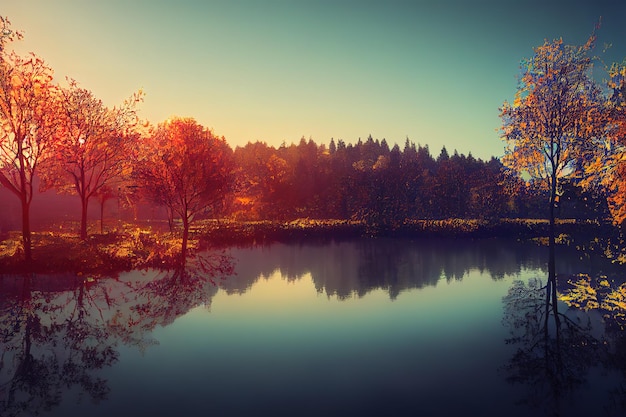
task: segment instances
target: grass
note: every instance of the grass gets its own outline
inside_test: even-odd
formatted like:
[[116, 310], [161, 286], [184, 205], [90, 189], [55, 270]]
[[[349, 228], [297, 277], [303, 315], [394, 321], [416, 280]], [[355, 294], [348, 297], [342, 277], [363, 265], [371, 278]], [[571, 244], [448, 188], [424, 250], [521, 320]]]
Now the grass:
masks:
[[[548, 237], [549, 224], [547, 220], [535, 219], [506, 219], [490, 220], [468, 219], [420, 220], [407, 220], [402, 224], [387, 228], [374, 228], [360, 221], [342, 220], [320, 220], [304, 218], [289, 222], [263, 221], [252, 222], [204, 221], [197, 222], [196, 229], [204, 238], [214, 242], [227, 244], [240, 243], [256, 243], [268, 241], [287, 241], [295, 239], [357, 237], [364, 236], [426, 237], [476, 238], [503, 237], [525, 239]], [[565, 242], [569, 236], [581, 234], [587, 236], [606, 232], [598, 222], [567, 220], [557, 220], [557, 232]]]
[[175, 264], [180, 251], [181, 239], [172, 233], [153, 232], [150, 228], [141, 228], [128, 225], [124, 229], [102, 234], [92, 234], [86, 241], [81, 241], [76, 234], [56, 231], [32, 233], [32, 261], [25, 265], [23, 261], [23, 251], [20, 232], [10, 232], [0, 244], [0, 270], [4, 272], [60, 272], [71, 271], [85, 273], [98, 273], [107, 274], [139, 268], [158, 267], [168, 268]]

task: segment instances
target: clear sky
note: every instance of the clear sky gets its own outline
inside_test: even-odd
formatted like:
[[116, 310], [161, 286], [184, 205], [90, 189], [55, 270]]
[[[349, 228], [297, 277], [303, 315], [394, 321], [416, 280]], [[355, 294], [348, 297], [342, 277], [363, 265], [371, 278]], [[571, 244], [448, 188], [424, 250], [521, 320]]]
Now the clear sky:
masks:
[[403, 145], [406, 138], [428, 147], [436, 157], [442, 147], [485, 159], [502, 155], [504, 147], [498, 132], [500, 123], [498, 108], [515, 94], [520, 60], [530, 57], [543, 40], [562, 37], [566, 43], [583, 43], [592, 31], [597, 20], [602, 16], [597, 52], [601, 53], [605, 42], [613, 45], [604, 57], [608, 63], [626, 58], [626, 0], [553, 1], [549, 0], [501, 1], [459, 0], [427, 1], [311, 0], [1, 0], [0, 15], [10, 18], [14, 29], [23, 30], [25, 38], [12, 47], [21, 52], [32, 51], [45, 59], [61, 82], [68, 75], [93, 92], [108, 105], [116, 105], [141, 87], [146, 93], [140, 116], [157, 124], [171, 115], [189, 116], [223, 136], [232, 147], [259, 140], [274, 146], [296, 142], [302, 137], [327, 144], [331, 137], [353, 143], [368, 136]]

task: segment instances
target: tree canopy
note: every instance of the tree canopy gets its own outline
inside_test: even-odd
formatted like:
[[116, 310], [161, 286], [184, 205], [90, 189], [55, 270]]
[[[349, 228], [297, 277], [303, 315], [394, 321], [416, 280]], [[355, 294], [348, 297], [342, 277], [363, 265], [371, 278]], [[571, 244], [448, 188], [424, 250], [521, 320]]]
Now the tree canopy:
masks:
[[584, 149], [597, 139], [604, 137], [606, 121], [604, 114], [604, 102], [601, 92], [592, 75], [593, 62], [590, 55], [595, 39], [593, 35], [583, 46], [565, 45], [561, 39], [548, 41], [536, 48], [534, 56], [523, 63], [520, 83], [513, 104], [505, 102], [501, 109], [502, 135], [507, 145], [503, 159], [504, 165], [544, 184], [550, 192], [551, 211], [554, 205], [559, 188], [559, 181], [565, 177], [580, 174], [576, 164], [583, 154]]
[[606, 135], [588, 148], [585, 157], [585, 178], [582, 186], [593, 189], [600, 189], [606, 192], [612, 217], [616, 224], [623, 224], [626, 219], [626, 61], [622, 64], [615, 63], [609, 68], [607, 85], [609, 93], [605, 111], [606, 123]]
[[19, 199], [22, 213], [22, 231], [24, 255], [26, 260], [31, 259], [30, 207], [33, 196], [33, 185], [39, 165], [47, 156], [54, 141], [61, 136], [56, 116], [59, 91], [56, 85], [52, 83], [53, 71], [41, 58], [33, 54], [21, 56], [12, 51], [8, 52], [3, 49], [0, 55], [0, 184], [5, 187]]
[[94, 197], [116, 188], [113, 183], [129, 176], [132, 171], [133, 154], [137, 152], [137, 136], [133, 130], [138, 121], [136, 114], [136, 105], [142, 98], [141, 91], [137, 92], [120, 107], [108, 108], [87, 89], [80, 88], [75, 80], [69, 80], [69, 87], [60, 89], [59, 112], [57, 116], [63, 125], [63, 137], [52, 143], [52, 155], [42, 176], [47, 187], [55, 187], [59, 190], [77, 194], [81, 202], [81, 220], [80, 235], [82, 240], [87, 237], [87, 211], [89, 200]]
[[186, 252], [189, 226], [196, 215], [205, 210], [209, 210], [223, 197], [230, 186], [233, 178], [232, 151], [223, 138], [215, 136], [213, 132], [199, 124], [194, 119], [174, 117], [159, 124], [152, 135], [144, 139], [138, 160], [137, 177], [138, 184], [146, 196], [154, 202], [166, 206], [172, 215], [176, 214], [181, 218], [183, 225], [182, 257], [184, 261]]

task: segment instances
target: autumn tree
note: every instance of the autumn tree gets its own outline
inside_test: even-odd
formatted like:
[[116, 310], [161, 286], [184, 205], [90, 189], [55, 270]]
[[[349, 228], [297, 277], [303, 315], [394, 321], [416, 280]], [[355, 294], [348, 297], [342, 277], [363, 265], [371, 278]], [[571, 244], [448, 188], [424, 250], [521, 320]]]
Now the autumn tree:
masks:
[[237, 192], [240, 205], [246, 209], [246, 215], [254, 219], [264, 216], [279, 217], [281, 204], [277, 204], [281, 191], [287, 187], [288, 165], [286, 161], [277, 155], [277, 150], [263, 142], [247, 143], [244, 147], [236, 147], [234, 157], [238, 168], [237, 173]]
[[22, 32], [17, 32], [11, 29], [11, 23], [7, 17], [0, 16], [0, 53], [4, 51], [6, 44], [13, 41], [17, 39], [22, 39]]
[[100, 234], [104, 234], [104, 210], [106, 202], [120, 197], [121, 192], [119, 191], [122, 187], [123, 179], [120, 178], [121, 181], [110, 184], [104, 186], [97, 192], [96, 197], [100, 207]]
[[212, 131], [197, 123], [194, 119], [176, 117], [161, 123], [150, 137], [145, 138], [138, 161], [137, 174], [138, 183], [147, 197], [155, 203], [166, 206], [171, 213], [179, 216], [182, 221], [183, 231], [181, 253], [182, 263], [186, 258], [190, 224], [197, 215], [210, 208], [224, 196], [232, 185], [233, 177], [232, 151], [223, 137], [216, 137]]
[[87, 215], [89, 202], [93, 197], [105, 195], [105, 191], [116, 188], [112, 184], [124, 176], [129, 176], [131, 168], [132, 156], [136, 151], [135, 136], [133, 129], [137, 124], [136, 105], [142, 98], [141, 90], [134, 94], [119, 107], [108, 108], [87, 89], [80, 88], [74, 80], [69, 80], [69, 87], [61, 89], [60, 110], [59, 119], [64, 125], [65, 134], [60, 140], [53, 142], [54, 157], [46, 168], [44, 179], [47, 186], [53, 186], [62, 191], [77, 194], [81, 202], [81, 213], [80, 236], [83, 240], [87, 238]]
[[3, 49], [0, 54], [0, 184], [13, 193], [20, 201], [22, 222], [22, 239], [25, 261], [32, 260], [32, 248], [30, 222], [30, 208], [33, 195], [33, 184], [39, 165], [45, 158], [50, 149], [50, 145], [60, 133], [55, 118], [56, 110], [55, 106], [58, 101], [58, 90], [52, 82], [54, 72], [42, 59], [33, 54], [22, 57], [13, 51], [7, 52]]
[[549, 214], [552, 225], [562, 178], [577, 174], [576, 165], [588, 144], [604, 137], [606, 121], [603, 115], [604, 105], [600, 89], [592, 77], [593, 62], [590, 55], [595, 39], [593, 35], [583, 46], [564, 45], [561, 39], [547, 43], [535, 49], [535, 55], [523, 65], [519, 87], [512, 105], [506, 101], [501, 109], [503, 139], [508, 143], [503, 161], [504, 165], [547, 185], [549, 192]]
[[[499, 159], [492, 157], [490, 161], [486, 162], [478, 169], [474, 172], [474, 183], [469, 192], [468, 201], [468, 209], [470, 217], [475, 218], [480, 218], [495, 219], [501, 217], [505, 217], [510, 214], [512, 210], [509, 206], [512, 197], [511, 184], [508, 184], [508, 178]], [[514, 178], [515, 182], [519, 181], [519, 178]]]
[[614, 224], [623, 225], [626, 220], [626, 62], [620, 64], [614, 63], [610, 68], [608, 72], [609, 77], [607, 83], [610, 94], [605, 112], [608, 122], [606, 126], [606, 137], [602, 138], [593, 146], [588, 148], [585, 158], [585, 171], [586, 177], [583, 184], [589, 189], [606, 193], [609, 207]]
[[562, 179], [577, 173], [576, 165], [585, 146], [604, 134], [603, 106], [600, 89], [592, 77], [593, 61], [591, 54], [595, 40], [595, 33], [581, 46], [564, 44], [562, 39], [546, 42], [534, 50], [534, 57], [522, 63], [520, 80], [513, 104], [505, 102], [501, 108], [502, 136], [507, 145], [503, 161], [504, 165], [545, 185], [549, 191], [548, 213], [550, 224], [549, 240], [550, 244], [549, 277], [548, 286], [552, 286], [551, 296], [556, 309], [556, 282], [554, 259], [555, 212]]

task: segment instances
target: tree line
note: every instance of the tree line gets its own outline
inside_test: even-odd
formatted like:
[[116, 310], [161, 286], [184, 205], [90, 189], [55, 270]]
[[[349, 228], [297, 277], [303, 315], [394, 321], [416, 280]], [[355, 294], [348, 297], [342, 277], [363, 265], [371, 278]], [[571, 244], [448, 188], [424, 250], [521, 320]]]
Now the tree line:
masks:
[[486, 161], [443, 148], [435, 158], [427, 146], [417, 145], [407, 138], [402, 148], [372, 137], [347, 144], [341, 139], [323, 145], [303, 138], [296, 144], [273, 147], [259, 141], [232, 149], [224, 139], [191, 118], [173, 117], [155, 125], [137, 118], [137, 108], [144, 98], [141, 89], [112, 109], [71, 78], [63, 84], [54, 81], [52, 69], [34, 53], [23, 57], [5, 48], [22, 34], [10, 30], [7, 18], [6, 23], [0, 47], [0, 184], [19, 198], [22, 214], [22, 240], [25, 259], [31, 259], [30, 207], [36, 177], [40, 179], [42, 188], [79, 195], [81, 204], [80, 238], [87, 238], [87, 211], [90, 201], [98, 200], [103, 210], [106, 201], [114, 198], [133, 206], [144, 200], [166, 208], [171, 225], [177, 217], [183, 224], [183, 255], [191, 222], [200, 217], [248, 220], [268, 219], [286, 221], [301, 218], [345, 219], [364, 221], [375, 227], [393, 228], [408, 219], [546, 217], [545, 201], [549, 201], [550, 219], [558, 216], [623, 220], [624, 171], [623, 156], [625, 65], [614, 65], [604, 89], [591, 77], [592, 60], [589, 56], [595, 37], [581, 47], [565, 45], [559, 39], [536, 49], [534, 57], [523, 65], [520, 86], [513, 105], [505, 102], [501, 110], [503, 136], [508, 146], [502, 160], [493, 157]]
[[250, 143], [233, 151], [238, 178], [236, 191], [226, 214], [243, 219], [270, 219], [291, 220], [304, 217], [313, 218], [363, 220], [375, 226], [392, 227], [408, 219], [527, 217], [542, 216], [535, 203], [535, 194], [530, 185], [506, 170], [496, 157], [486, 161], [454, 152], [450, 155], [444, 146], [435, 158], [427, 146], [417, 145], [407, 138], [402, 149], [397, 143], [391, 149], [386, 140], [373, 139], [370, 135], [365, 141], [359, 140], [354, 144], [332, 139], [329, 144], [317, 144], [311, 139], [302, 138], [298, 144], [284, 145], [276, 148], [261, 142]]

